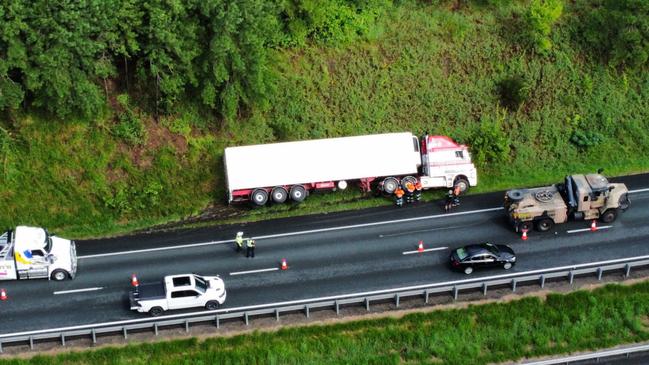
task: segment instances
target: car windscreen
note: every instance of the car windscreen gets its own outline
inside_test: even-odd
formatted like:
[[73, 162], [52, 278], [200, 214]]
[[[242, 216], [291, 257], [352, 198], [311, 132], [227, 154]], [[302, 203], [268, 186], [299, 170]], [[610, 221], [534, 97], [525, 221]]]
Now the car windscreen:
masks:
[[489, 244], [485, 244], [484, 247], [489, 251], [494, 254], [498, 254], [500, 251], [495, 245]]
[[202, 277], [195, 275], [196, 287], [204, 293], [207, 289], [208, 286], [204, 279]]
[[465, 259], [468, 255], [467, 251], [463, 248], [458, 248], [456, 251], [456, 253], [458, 257], [461, 261]]

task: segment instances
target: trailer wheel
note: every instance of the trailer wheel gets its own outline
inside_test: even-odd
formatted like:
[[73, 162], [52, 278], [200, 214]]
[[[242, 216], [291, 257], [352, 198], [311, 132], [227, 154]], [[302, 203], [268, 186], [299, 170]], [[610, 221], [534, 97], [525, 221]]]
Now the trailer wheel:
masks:
[[69, 276], [69, 274], [65, 271], [61, 269], [56, 269], [58, 270], [54, 270], [51, 275], [51, 279], [57, 281], [61, 281], [66, 280]]
[[609, 223], [614, 222], [617, 216], [617, 210], [615, 209], [609, 209], [605, 211], [600, 218], [600, 220], [604, 223]]
[[453, 185], [455, 189], [455, 187], [459, 187], [460, 191], [460, 194], [462, 194], [466, 193], [469, 189], [470, 185], [468, 181], [464, 178], [456, 178]]
[[290, 190], [290, 196], [293, 201], [297, 202], [301, 202], [306, 198], [307, 192], [303, 185], [294, 185]]
[[216, 301], [208, 301], [205, 306], [206, 309], [209, 310], [215, 310], [219, 308], [219, 303]]
[[392, 194], [395, 192], [399, 185], [399, 183], [397, 179], [393, 177], [388, 177], [383, 180], [382, 187], [383, 192], [387, 194]]
[[157, 306], [151, 308], [148, 313], [153, 317], [156, 317], [161, 315], [164, 311], [161, 307]]
[[412, 184], [413, 186], [416, 185], [417, 181], [417, 180], [415, 177], [411, 176], [407, 176], [401, 179], [401, 184], [405, 189], [405, 187], [408, 182]]
[[262, 206], [266, 204], [268, 200], [268, 194], [265, 190], [261, 189], [255, 189], [251, 194], [251, 200], [254, 204], [258, 206]]
[[280, 204], [285, 202], [288, 196], [288, 193], [286, 189], [282, 187], [276, 187], [272, 190], [271, 194], [273, 202], [276, 203]]

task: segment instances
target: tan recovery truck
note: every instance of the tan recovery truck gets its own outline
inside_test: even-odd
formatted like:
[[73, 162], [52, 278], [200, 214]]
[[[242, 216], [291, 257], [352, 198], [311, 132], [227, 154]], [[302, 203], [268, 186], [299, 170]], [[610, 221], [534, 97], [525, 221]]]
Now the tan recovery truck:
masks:
[[516, 231], [529, 230], [534, 227], [539, 231], [549, 231], [556, 223], [565, 223], [568, 219], [581, 220], [589, 220], [598, 219], [605, 223], [614, 222], [620, 210], [626, 210], [630, 204], [626, 185], [619, 183], [609, 183], [607, 179], [599, 173], [594, 174], [566, 176], [564, 183], [543, 187], [528, 189], [514, 189], [506, 192], [504, 206], [510, 221]]

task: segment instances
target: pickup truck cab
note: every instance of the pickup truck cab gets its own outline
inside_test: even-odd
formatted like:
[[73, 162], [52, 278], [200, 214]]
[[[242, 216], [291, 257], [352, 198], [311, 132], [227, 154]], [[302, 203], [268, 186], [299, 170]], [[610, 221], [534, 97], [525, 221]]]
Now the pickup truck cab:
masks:
[[202, 276], [194, 274], [184, 274], [180, 275], [166, 276], [163, 281], [158, 283], [142, 284], [133, 289], [130, 294], [130, 309], [144, 313], [148, 313], [152, 316], [158, 316], [168, 310], [193, 308], [198, 307], [203, 307], [209, 310], [214, 310], [224, 303], [226, 296], [226, 292], [223, 280], [217, 276]]

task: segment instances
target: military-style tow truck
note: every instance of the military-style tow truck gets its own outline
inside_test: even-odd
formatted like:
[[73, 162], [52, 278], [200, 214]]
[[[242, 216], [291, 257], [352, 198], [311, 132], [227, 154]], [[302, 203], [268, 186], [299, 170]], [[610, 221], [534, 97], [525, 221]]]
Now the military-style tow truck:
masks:
[[581, 220], [591, 220], [598, 219], [605, 223], [611, 223], [616, 219], [620, 211], [626, 210], [630, 204], [627, 187], [621, 183], [610, 183], [601, 175], [601, 170], [594, 174], [581, 174], [567, 176], [563, 183], [548, 186], [529, 189], [514, 189], [506, 192], [504, 206], [510, 221], [517, 232], [534, 228], [541, 232], [551, 230], [554, 224], [565, 223], [568, 219]]

